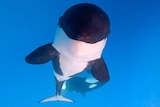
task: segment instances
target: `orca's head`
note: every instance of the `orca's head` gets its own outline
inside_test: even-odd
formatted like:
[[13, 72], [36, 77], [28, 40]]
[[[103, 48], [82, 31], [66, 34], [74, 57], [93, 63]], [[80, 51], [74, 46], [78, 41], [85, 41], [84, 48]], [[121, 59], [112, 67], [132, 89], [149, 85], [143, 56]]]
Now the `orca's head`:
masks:
[[110, 23], [109, 18], [105, 12], [100, 8], [95, 5], [86, 3], [82, 3], [84, 4], [78, 4], [71, 7], [67, 10], [65, 12], [59, 19], [59, 24], [67, 35], [70, 38], [74, 40], [82, 41], [87, 43], [91, 43], [92, 44], [100, 41], [104, 39], [109, 35], [110, 31]]

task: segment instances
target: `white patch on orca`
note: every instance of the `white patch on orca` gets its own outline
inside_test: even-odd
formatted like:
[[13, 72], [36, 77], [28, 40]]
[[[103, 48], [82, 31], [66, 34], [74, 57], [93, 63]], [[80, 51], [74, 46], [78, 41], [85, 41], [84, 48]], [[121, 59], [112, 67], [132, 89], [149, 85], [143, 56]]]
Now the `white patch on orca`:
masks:
[[88, 87], [91, 88], [93, 88], [97, 86], [97, 84], [92, 84]]
[[66, 81], [65, 81], [62, 87], [62, 90], [65, 90], [66, 88]]
[[55, 39], [53, 43], [52, 42], [52, 46], [56, 48], [56, 49], [60, 54], [59, 59], [60, 67], [63, 73], [63, 75], [58, 75], [60, 74], [55, 73], [55, 77], [56, 77], [58, 81], [62, 81], [70, 79], [71, 77], [72, 76], [81, 72], [87, 67], [89, 61], [91, 61], [100, 58], [102, 53], [103, 49], [105, 46], [107, 39], [107, 38], [100, 41], [96, 43], [92, 44], [81, 41], [70, 39], [65, 33], [62, 29], [62, 28], [58, 26], [55, 35]]
[[54, 71], [54, 75], [59, 82], [67, 80], [71, 78], [70, 76], [66, 75], [60, 75], [55, 72]]
[[55, 34], [55, 39], [52, 45], [53, 46], [58, 50], [58, 52], [64, 56], [71, 58], [73, 58], [77, 60], [88, 61], [94, 60], [100, 58], [102, 53], [103, 49], [105, 46], [107, 39], [107, 38], [100, 41], [96, 43], [94, 43], [92, 44], [81, 41], [70, 39], [65, 33], [62, 28], [58, 26]]
[[85, 82], [90, 83], [97, 83], [98, 81], [98, 80], [92, 77], [93, 78], [87, 78], [85, 81]]

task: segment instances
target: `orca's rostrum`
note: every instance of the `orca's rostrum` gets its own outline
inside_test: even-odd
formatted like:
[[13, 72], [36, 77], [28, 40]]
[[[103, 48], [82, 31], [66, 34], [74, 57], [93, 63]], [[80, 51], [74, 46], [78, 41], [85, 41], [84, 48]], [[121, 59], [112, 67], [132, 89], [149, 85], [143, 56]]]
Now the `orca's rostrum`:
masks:
[[107, 38], [110, 32], [110, 23], [108, 15], [100, 8], [97, 6], [93, 4], [85, 3], [81, 3], [83, 4], [78, 4], [73, 6], [66, 10], [64, 14], [59, 19], [59, 21], [55, 35], [55, 39], [54, 39], [53, 43], [49, 43], [40, 47], [36, 49], [28, 55], [25, 59], [27, 63], [34, 64], [41, 64], [45, 63], [49, 61], [52, 61], [54, 70], [54, 74], [56, 82], [56, 92], [55, 96], [47, 98], [41, 101], [42, 102], [55, 101], [61, 101], [72, 102], [74, 101], [70, 99], [65, 97], [61, 94], [61, 90], [64, 82], [82, 72], [88, 68], [91, 68], [91, 72], [94, 78], [101, 82], [105, 82], [109, 81], [109, 75], [107, 67], [104, 60], [102, 56], [102, 52], [104, 48], [107, 41]]

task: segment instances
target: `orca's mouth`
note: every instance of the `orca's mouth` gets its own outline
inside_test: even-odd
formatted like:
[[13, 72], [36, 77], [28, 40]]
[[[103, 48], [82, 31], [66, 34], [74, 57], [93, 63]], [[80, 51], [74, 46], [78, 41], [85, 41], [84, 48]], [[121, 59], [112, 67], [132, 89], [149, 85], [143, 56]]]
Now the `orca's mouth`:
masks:
[[84, 36], [78, 36], [78, 38], [71, 38], [75, 40], [81, 41], [92, 44], [96, 43], [102, 40], [108, 38], [106, 36], [104, 37], [98, 38], [90, 36], [82, 37]]

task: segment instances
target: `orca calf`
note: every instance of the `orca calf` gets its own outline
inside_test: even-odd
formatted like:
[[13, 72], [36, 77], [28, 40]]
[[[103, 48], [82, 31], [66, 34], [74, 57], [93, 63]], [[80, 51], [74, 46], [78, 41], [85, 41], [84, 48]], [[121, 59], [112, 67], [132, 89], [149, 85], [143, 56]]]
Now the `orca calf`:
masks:
[[97, 6], [93, 4], [85, 3], [81, 3], [83, 4], [78, 4], [71, 7], [65, 11], [63, 15], [59, 18], [59, 21], [55, 35], [55, 39], [54, 39], [53, 43], [49, 43], [40, 47], [36, 49], [28, 55], [26, 56], [25, 60], [27, 63], [34, 64], [41, 64], [45, 63], [49, 61], [52, 61], [54, 70], [54, 74], [56, 82], [56, 92], [55, 96], [42, 100], [41, 102], [56, 101], [61, 101], [72, 102], [74, 101], [70, 99], [65, 97], [61, 94], [62, 87], [65, 81], [70, 79], [74, 77], [78, 74], [91, 67], [91, 72], [94, 78], [101, 82], [105, 82], [109, 81], [109, 75], [107, 66], [102, 56], [101, 55], [107, 41], [107, 38], [110, 32], [110, 23], [108, 15], [100, 8]]
[[63, 85], [62, 90], [62, 94], [65, 93], [73, 92], [80, 93], [84, 98], [86, 95], [86, 93], [92, 91], [101, 87], [107, 83], [105, 82], [103, 82], [99, 81], [92, 76], [92, 74], [86, 73], [84, 75], [80, 75], [82, 74], [84, 73], [85, 72], [81, 73], [81, 74], [74, 77], [68, 80], [67, 79]]

